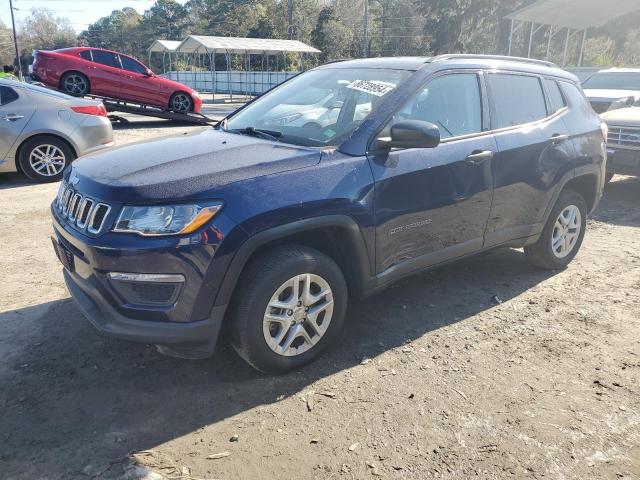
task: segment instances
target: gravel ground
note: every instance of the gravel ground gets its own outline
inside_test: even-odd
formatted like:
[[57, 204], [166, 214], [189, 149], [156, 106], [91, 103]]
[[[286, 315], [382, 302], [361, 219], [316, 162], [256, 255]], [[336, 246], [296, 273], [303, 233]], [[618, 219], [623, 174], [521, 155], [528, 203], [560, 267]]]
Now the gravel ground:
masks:
[[[154, 348], [101, 337], [80, 314], [69, 297], [48, 238], [51, 232], [47, 209], [57, 185], [30, 185], [17, 175], [0, 175], [0, 259], [3, 271], [0, 320], [0, 479], [330, 479], [519, 478], [640, 479], [640, 179], [616, 177], [589, 223], [584, 245], [573, 263], [563, 272], [546, 272], [528, 266], [520, 250], [498, 250], [407, 279], [375, 297], [352, 305], [342, 341], [318, 362], [300, 372], [273, 378], [257, 374], [223, 344], [214, 358], [202, 361], [183, 361], [158, 355]], [[118, 143], [187, 131], [192, 128], [147, 121], [116, 130]]]

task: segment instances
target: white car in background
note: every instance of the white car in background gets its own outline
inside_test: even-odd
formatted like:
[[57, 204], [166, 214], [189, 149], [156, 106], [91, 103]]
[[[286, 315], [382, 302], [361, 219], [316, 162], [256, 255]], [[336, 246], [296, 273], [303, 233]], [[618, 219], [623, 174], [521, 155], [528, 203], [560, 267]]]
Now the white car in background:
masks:
[[607, 164], [607, 180], [610, 180], [613, 174], [619, 174], [636, 176], [640, 176], [640, 101], [637, 101], [635, 106], [611, 110], [601, 114], [601, 118], [608, 125], [607, 151], [608, 155]]
[[609, 68], [611, 69], [602, 70], [593, 75], [583, 82], [582, 86], [585, 93], [595, 111], [600, 114], [609, 110], [626, 107], [632, 105], [640, 100], [640, 68]]

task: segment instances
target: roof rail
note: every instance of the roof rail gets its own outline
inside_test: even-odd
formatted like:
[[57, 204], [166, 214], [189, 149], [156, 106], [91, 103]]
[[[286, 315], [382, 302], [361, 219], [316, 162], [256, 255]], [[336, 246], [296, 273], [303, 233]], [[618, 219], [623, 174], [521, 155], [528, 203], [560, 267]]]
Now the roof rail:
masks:
[[431, 62], [443, 61], [453, 59], [467, 59], [490, 60], [499, 60], [535, 64], [555, 68], [560, 68], [554, 63], [549, 61], [529, 58], [509, 56], [499, 55], [469, 54], [444, 54], [436, 56], [429, 60]]

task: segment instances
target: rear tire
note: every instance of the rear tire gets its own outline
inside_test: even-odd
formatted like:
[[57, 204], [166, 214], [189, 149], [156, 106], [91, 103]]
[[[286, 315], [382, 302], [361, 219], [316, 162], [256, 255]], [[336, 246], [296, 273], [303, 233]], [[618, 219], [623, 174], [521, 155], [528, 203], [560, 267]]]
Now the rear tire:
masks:
[[577, 193], [570, 190], [564, 190], [560, 195], [537, 242], [530, 246], [524, 248], [525, 255], [531, 263], [542, 268], [553, 270], [561, 269], [567, 266], [573, 259], [580, 249], [586, 229], [587, 206], [583, 197]]
[[194, 106], [194, 102], [191, 96], [185, 92], [175, 92], [171, 97], [169, 103], [169, 110], [180, 113], [188, 113], [192, 111]]
[[341, 270], [331, 258], [311, 248], [289, 245], [271, 250], [252, 261], [242, 274], [235, 291], [230, 320], [231, 343], [239, 355], [253, 367], [265, 373], [282, 373], [298, 369], [316, 359], [337, 337], [343, 325], [347, 306], [347, 286]]
[[28, 140], [21, 146], [18, 159], [22, 172], [30, 179], [41, 183], [57, 181], [62, 177], [64, 169], [75, 159], [75, 155], [71, 147], [64, 141], [56, 137], [45, 135], [34, 137]]
[[67, 72], [61, 77], [60, 84], [60, 90], [69, 95], [77, 97], [82, 97], [90, 93], [90, 82], [86, 76], [78, 72]]

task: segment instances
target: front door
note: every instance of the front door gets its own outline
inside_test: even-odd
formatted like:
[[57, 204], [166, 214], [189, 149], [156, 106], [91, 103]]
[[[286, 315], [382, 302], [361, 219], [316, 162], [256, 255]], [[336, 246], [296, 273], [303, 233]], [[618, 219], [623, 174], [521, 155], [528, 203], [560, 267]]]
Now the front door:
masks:
[[6, 159], [7, 155], [35, 112], [35, 103], [23, 89], [6, 86], [0, 86], [0, 164], [3, 160], [10, 161], [14, 159]]
[[492, 158], [496, 148], [494, 137], [488, 131], [486, 100], [482, 92], [480, 75], [476, 72], [444, 74], [431, 80], [412, 97], [395, 115], [383, 132], [387, 131], [394, 122], [410, 119], [431, 122], [440, 128], [442, 142], [436, 148], [397, 149], [370, 157], [375, 183], [376, 235], [376, 265], [379, 278], [382, 283], [419, 269], [480, 250], [492, 201]]

